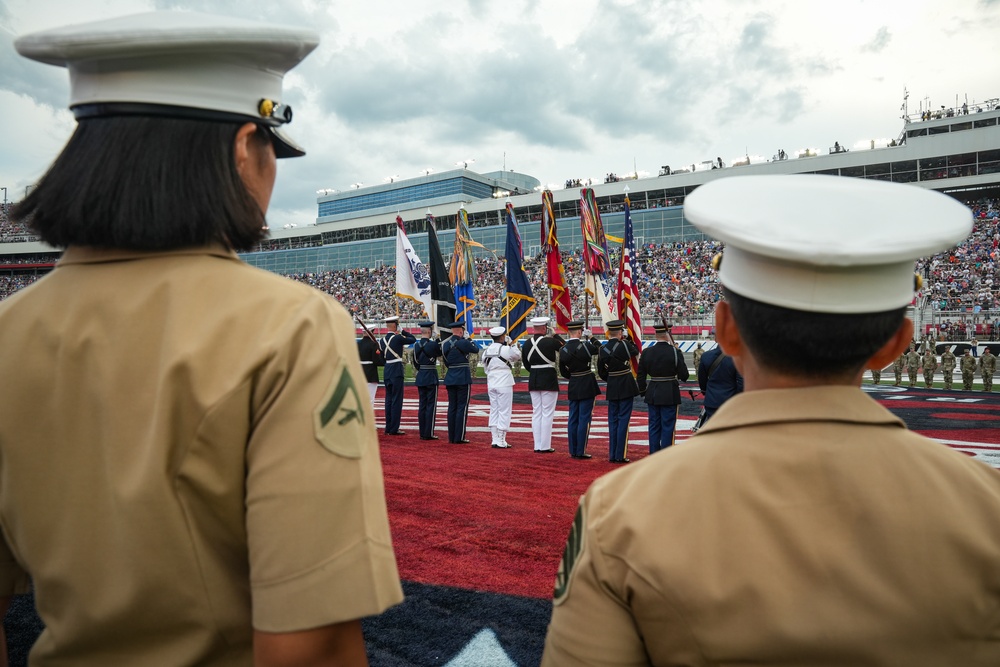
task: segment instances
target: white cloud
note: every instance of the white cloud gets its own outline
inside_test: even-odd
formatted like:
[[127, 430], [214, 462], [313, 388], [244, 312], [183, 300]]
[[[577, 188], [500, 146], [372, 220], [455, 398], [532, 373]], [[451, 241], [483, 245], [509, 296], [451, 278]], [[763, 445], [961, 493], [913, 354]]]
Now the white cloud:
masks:
[[289, 131], [309, 150], [306, 159], [283, 161], [272, 203], [271, 222], [307, 224], [314, 217], [317, 188], [347, 189], [352, 182], [379, 183], [388, 175], [414, 176], [426, 166], [441, 171], [470, 156], [482, 172], [506, 167], [527, 172], [548, 183], [638, 169], [655, 174], [663, 163], [678, 166], [711, 158], [786, 151], [899, 135], [903, 87], [909, 87], [911, 112], [922, 102], [935, 105], [996, 97], [999, 64], [992, 51], [1000, 23], [1000, 2], [912, 0], [902, 12], [897, 4], [857, 0], [821, 3], [780, 0], [684, 2], [680, 0], [514, 0], [502, 4], [477, 0], [416, 3], [402, 0], [338, 1], [212, 0], [108, 0], [99, 6], [65, 0], [11, 0], [0, 11], [0, 96], [18, 118], [4, 125], [4, 143], [18, 148], [0, 160], [0, 185], [29, 181], [42, 171], [72, 130], [67, 114], [51, 111], [66, 99], [65, 72], [17, 59], [9, 45], [12, 34], [154, 8], [198, 10], [314, 27], [324, 35], [321, 47], [288, 78], [289, 96], [297, 115]]

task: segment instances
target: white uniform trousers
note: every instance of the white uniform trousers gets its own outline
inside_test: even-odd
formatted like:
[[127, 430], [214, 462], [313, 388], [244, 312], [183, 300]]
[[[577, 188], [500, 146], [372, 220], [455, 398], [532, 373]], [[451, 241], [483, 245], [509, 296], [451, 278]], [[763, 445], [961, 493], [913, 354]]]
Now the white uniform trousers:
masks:
[[532, 428], [535, 450], [546, 450], [551, 449], [552, 431], [555, 410], [558, 398], [558, 391], [529, 391], [533, 409], [532, 418]]
[[368, 385], [371, 400], [373, 409], [375, 407], [376, 395], [379, 384], [376, 382], [369, 382]]
[[489, 425], [493, 440], [491, 444], [506, 444], [506, 433], [509, 429], [511, 419], [513, 387], [508, 386], [487, 389], [490, 406]]

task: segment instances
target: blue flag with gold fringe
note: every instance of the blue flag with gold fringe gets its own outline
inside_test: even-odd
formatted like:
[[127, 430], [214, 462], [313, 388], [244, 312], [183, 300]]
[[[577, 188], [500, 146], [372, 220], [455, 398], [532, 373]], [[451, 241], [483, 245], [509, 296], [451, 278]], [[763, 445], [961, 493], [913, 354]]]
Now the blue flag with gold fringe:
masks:
[[536, 302], [528, 277], [523, 267], [523, 252], [521, 239], [512, 204], [508, 202], [506, 208], [507, 231], [505, 255], [506, 261], [506, 293], [500, 319], [512, 340], [517, 340], [525, 333], [527, 316], [534, 309]]

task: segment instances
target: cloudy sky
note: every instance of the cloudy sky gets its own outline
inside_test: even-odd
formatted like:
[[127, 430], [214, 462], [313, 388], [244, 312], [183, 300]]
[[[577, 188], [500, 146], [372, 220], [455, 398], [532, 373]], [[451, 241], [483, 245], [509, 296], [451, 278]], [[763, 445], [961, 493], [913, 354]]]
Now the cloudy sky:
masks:
[[1000, 58], [996, 58], [1000, 21], [1000, 0], [731, 0], [437, 0], [1, 0], [0, 5], [0, 103], [5, 119], [0, 130], [0, 184], [15, 201], [42, 173], [72, 132], [66, 71], [20, 59], [11, 45], [18, 35], [50, 27], [157, 9], [193, 10], [316, 28], [322, 35], [321, 47], [286, 79], [287, 96], [296, 112], [290, 131], [308, 150], [307, 158], [282, 161], [269, 217], [272, 225], [313, 222], [318, 188], [349, 189], [352, 183], [380, 184], [388, 177], [411, 178], [427, 168], [442, 172], [469, 158], [478, 172], [512, 168], [560, 188], [567, 178], [602, 178], [607, 172], [656, 174], [661, 165], [679, 166], [718, 157], [727, 162], [746, 154], [770, 157], [781, 147], [788, 152], [899, 136], [904, 88], [909, 91], [909, 111], [1000, 97]]

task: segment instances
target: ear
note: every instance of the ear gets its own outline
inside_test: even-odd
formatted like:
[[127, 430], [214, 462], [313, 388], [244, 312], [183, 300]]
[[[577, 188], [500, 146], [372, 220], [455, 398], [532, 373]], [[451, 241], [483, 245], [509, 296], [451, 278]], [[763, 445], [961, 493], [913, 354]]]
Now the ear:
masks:
[[913, 337], [914, 327], [912, 320], [908, 318], [904, 318], [895, 334], [870, 358], [865, 367], [881, 369], [894, 361], [905, 351], [909, 348]]
[[728, 303], [724, 301], [718, 301], [716, 308], [715, 318], [716, 334], [716, 340], [723, 352], [732, 357], [740, 357], [744, 355], [744, 345]]
[[256, 125], [253, 123], [245, 123], [237, 132], [234, 141], [234, 161], [238, 173], [242, 176], [251, 157], [249, 144], [252, 136], [256, 131]]

